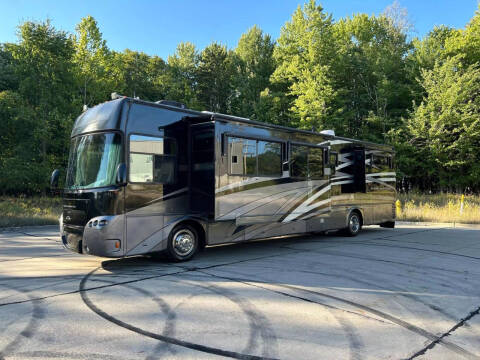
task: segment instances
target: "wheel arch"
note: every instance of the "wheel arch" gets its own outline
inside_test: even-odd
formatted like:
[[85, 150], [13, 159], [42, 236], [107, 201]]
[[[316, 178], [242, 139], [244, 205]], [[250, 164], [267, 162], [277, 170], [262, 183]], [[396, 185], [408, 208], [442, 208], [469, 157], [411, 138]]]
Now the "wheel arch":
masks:
[[352, 207], [347, 211], [345, 219], [345, 226], [348, 226], [348, 221], [350, 214], [354, 212], [358, 214], [359, 214], [360, 220], [360, 226], [363, 227], [364, 223], [364, 212], [362, 208], [358, 207]]
[[203, 219], [195, 217], [186, 217], [179, 220], [171, 224], [169, 234], [177, 227], [183, 225], [190, 225], [196, 230], [199, 237], [199, 249], [203, 249], [206, 245], [207, 227], [206, 221]]

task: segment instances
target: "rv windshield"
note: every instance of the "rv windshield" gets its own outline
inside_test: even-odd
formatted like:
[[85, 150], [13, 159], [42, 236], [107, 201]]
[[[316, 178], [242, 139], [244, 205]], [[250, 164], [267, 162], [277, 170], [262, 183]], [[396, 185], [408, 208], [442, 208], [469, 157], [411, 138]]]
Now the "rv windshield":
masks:
[[122, 153], [121, 136], [117, 133], [99, 133], [86, 135], [76, 137], [72, 139], [69, 160], [66, 183], [66, 189], [84, 189], [108, 186], [115, 184], [116, 169], [122, 158]]

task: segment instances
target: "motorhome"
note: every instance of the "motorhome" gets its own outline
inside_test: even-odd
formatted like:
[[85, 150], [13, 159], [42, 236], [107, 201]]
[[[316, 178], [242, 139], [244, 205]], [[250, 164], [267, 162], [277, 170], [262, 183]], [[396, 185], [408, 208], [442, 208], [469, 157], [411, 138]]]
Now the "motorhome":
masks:
[[[206, 246], [297, 234], [321, 232], [338, 229], [353, 237], [366, 225], [395, 226], [395, 191], [394, 152], [391, 146], [383, 145], [335, 136], [331, 131], [320, 133], [262, 123], [244, 118], [209, 112], [192, 111], [175, 102], [150, 102], [118, 96], [118, 98], [88, 109], [78, 117], [72, 130], [69, 160], [64, 191], [63, 212], [60, 222], [60, 231], [64, 246], [75, 252], [107, 257], [118, 257], [165, 252], [173, 259], [179, 261], [188, 260], [200, 249]], [[52, 184], [58, 183], [58, 170], [52, 176]]]

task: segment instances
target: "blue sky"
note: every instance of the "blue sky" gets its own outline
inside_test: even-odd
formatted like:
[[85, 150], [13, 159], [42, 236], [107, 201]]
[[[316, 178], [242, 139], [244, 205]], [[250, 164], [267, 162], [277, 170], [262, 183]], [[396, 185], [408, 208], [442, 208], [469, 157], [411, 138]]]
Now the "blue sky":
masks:
[[[119, 0], [82, 0], [78, 1], [60, 0], [0, 0], [0, 42], [16, 42], [16, 28], [22, 21], [50, 19], [57, 28], [71, 32], [83, 16], [91, 15], [98, 21], [100, 29], [110, 48], [119, 51], [129, 48], [133, 50], [143, 51], [151, 55], [155, 54], [165, 58], [174, 52], [177, 44], [182, 41], [192, 41], [200, 50], [214, 40], [220, 42], [231, 48], [235, 47], [242, 33], [255, 24], [275, 38], [279, 35], [281, 26], [286, 22], [299, 4], [303, 4], [303, 0], [158, 0], [139, 0], [135, 1]], [[422, 36], [436, 25], [443, 24], [462, 29], [473, 15], [478, 6], [477, 0], [400, 0], [400, 5], [408, 10], [410, 19], [414, 26], [416, 36]], [[379, 14], [394, 0], [317, 0], [336, 20], [356, 13]]]

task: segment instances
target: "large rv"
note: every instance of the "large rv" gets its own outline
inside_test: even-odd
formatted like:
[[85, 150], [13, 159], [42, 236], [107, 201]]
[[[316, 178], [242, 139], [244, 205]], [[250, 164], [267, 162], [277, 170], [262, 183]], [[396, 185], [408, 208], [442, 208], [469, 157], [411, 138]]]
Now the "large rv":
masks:
[[[143, 254], [154, 254], [166, 251], [176, 261], [188, 260], [200, 249], [206, 246], [280, 236], [340, 229], [348, 235], [355, 236], [364, 225], [375, 224], [386, 227], [394, 227], [395, 211], [395, 173], [393, 169], [394, 152], [392, 147], [319, 133], [272, 125], [234, 116], [189, 110], [180, 104], [169, 102], [150, 102], [123, 97], [90, 108], [79, 116], [73, 127], [60, 228], [63, 245], [74, 252], [107, 257], [120, 257]], [[54, 187], [58, 180], [58, 170], [51, 176]]]

